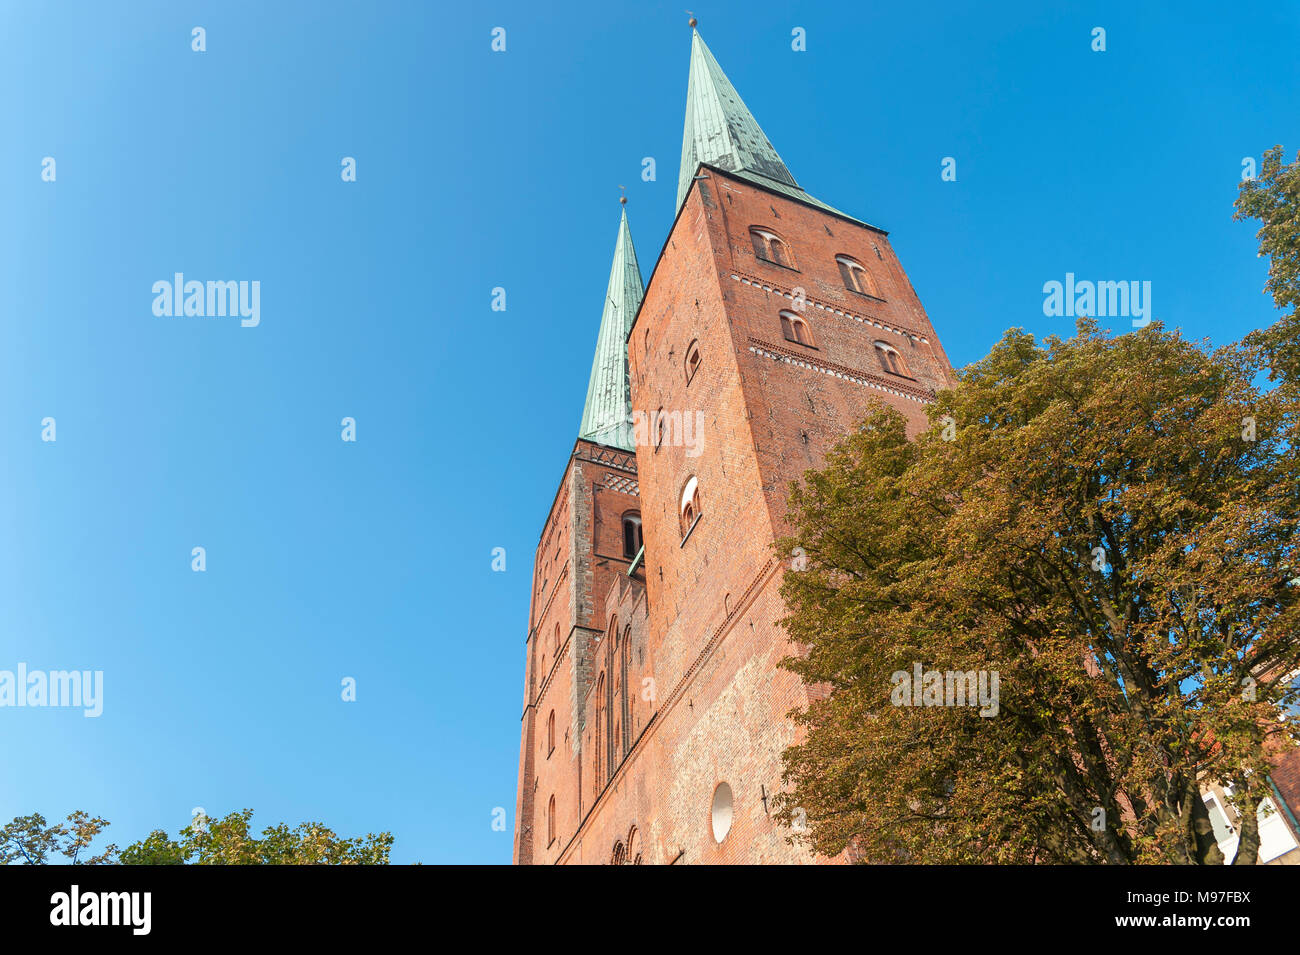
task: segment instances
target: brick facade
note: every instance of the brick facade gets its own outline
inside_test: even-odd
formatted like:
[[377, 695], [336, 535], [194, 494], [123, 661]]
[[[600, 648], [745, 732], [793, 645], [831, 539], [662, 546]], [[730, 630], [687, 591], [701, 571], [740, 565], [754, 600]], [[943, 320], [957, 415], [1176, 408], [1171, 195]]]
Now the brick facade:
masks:
[[[772, 796], [781, 790], [782, 751], [797, 739], [787, 713], [808, 701], [801, 681], [776, 665], [792, 648], [777, 622], [785, 613], [778, 591], [783, 572], [771, 545], [784, 531], [788, 484], [822, 463], [825, 454], [877, 400], [900, 409], [914, 434], [926, 424], [925, 406], [935, 390], [954, 382], [952, 368], [884, 232], [703, 164], [660, 255], [627, 342], [632, 409], [652, 416], [632, 455], [583, 440], [575, 446], [538, 548], [529, 631], [515, 854], [517, 863], [800, 863], [816, 861], [773, 818]], [[642, 518], [644, 557], [634, 566], [624, 553], [621, 519], [631, 511]], [[716, 788], [725, 781], [732, 790], [732, 822], [720, 843], [714, 836], [712, 805]], [[780, 238], [784, 266], [756, 255], [751, 229]], [[836, 256], [849, 257], [866, 271], [867, 295], [849, 288]], [[697, 482], [699, 517], [687, 528], [680, 505], [689, 479]], [[804, 341], [789, 340], [779, 314], [784, 310], [805, 321]], [[670, 422], [661, 442], [652, 421], [661, 408]], [[546, 725], [556, 713], [556, 744], [550, 751]], [[558, 660], [553, 648], [557, 623], [563, 633]], [[548, 812], [555, 798], [554, 839]]]

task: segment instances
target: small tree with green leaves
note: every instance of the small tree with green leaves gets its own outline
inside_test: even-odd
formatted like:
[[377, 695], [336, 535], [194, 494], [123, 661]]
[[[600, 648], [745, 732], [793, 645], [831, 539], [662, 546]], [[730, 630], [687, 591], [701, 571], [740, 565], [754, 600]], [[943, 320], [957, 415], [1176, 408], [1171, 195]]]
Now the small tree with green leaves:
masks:
[[70, 864], [100, 865], [112, 862], [117, 848], [111, 844], [98, 854], [83, 858], [91, 843], [110, 825], [107, 821], [78, 810], [68, 816], [65, 824], [49, 826], [41, 813], [17, 817], [0, 831], [0, 864], [6, 865], [16, 863], [33, 865], [47, 864], [51, 856], [65, 856]]
[[280, 824], [265, 828], [259, 837], [250, 830], [253, 809], [245, 809], [218, 820], [199, 819], [181, 830], [177, 840], [172, 840], [162, 830], [156, 830], [143, 840], [130, 846], [121, 853], [121, 863], [127, 864], [305, 865], [330, 864], [388, 865], [393, 838], [389, 832], [344, 839], [322, 823], [306, 822], [293, 828]]
[[47, 864], [60, 861], [56, 857], [62, 854], [73, 864], [177, 865], [186, 864], [251, 865], [388, 865], [394, 837], [388, 832], [344, 839], [322, 823], [308, 822], [292, 828], [282, 823], [265, 828], [259, 837], [250, 830], [253, 809], [245, 809], [214, 821], [202, 816], [181, 830], [175, 840], [159, 829], [118, 853], [115, 845], [110, 845], [97, 855], [82, 859], [92, 843], [110, 823], [77, 810], [69, 816], [66, 825], [49, 826], [41, 814], [17, 817], [0, 831], [0, 863]]

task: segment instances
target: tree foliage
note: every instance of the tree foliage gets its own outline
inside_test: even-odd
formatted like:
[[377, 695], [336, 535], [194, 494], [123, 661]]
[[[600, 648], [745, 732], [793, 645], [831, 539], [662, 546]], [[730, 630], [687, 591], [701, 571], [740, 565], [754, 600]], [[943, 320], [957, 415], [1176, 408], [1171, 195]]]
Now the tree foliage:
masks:
[[1291, 164], [1283, 164], [1283, 147], [1277, 146], [1264, 153], [1259, 177], [1242, 183], [1235, 205], [1235, 220], [1255, 219], [1262, 223], [1257, 235], [1260, 255], [1270, 259], [1269, 276], [1264, 290], [1271, 294], [1277, 308], [1293, 310], [1269, 329], [1248, 336], [1247, 342], [1263, 349], [1275, 378], [1294, 385], [1300, 378], [1300, 152]]
[[102, 853], [82, 859], [82, 855], [110, 823], [99, 817], [90, 817], [86, 812], [76, 811], [68, 816], [65, 824], [48, 825], [46, 819], [39, 813], [18, 817], [0, 829], [0, 865], [19, 864], [47, 864], [51, 856], [61, 855], [67, 858], [69, 864], [105, 864], [111, 862], [116, 850], [115, 845], [109, 845]]
[[178, 840], [171, 840], [162, 830], [155, 830], [144, 840], [129, 847], [120, 854], [122, 864], [179, 864], [189, 862], [197, 864], [244, 865], [388, 864], [393, 838], [390, 833], [372, 834], [355, 838], [343, 838], [321, 823], [307, 822], [292, 828], [282, 823], [265, 828], [259, 838], [251, 830], [252, 809], [245, 809], [218, 820], [203, 820], [181, 829]]
[[[802, 547], [807, 569], [785, 574], [786, 626], [800, 652], [783, 664], [819, 690], [794, 718], [806, 729], [804, 741], [788, 750], [782, 815], [812, 848], [829, 856], [847, 849], [863, 861], [988, 862], [1222, 863], [1199, 790], [1208, 779], [1232, 784], [1244, 821], [1238, 863], [1255, 862], [1255, 808], [1268, 794], [1269, 759], [1294, 744], [1295, 725], [1278, 714], [1294, 695], [1281, 678], [1300, 666], [1298, 575], [1295, 314], [1240, 344], [1211, 351], [1155, 324], [1114, 338], [1085, 318], [1069, 340], [1010, 332], [930, 407], [931, 428], [910, 441], [899, 413], [880, 406], [790, 494], [791, 536], [777, 544], [787, 557]], [[1280, 149], [1267, 154], [1260, 181], [1243, 185], [1237, 213], [1264, 219], [1260, 248], [1273, 259], [1268, 286], [1280, 308], [1298, 304], [1298, 172], [1279, 163]], [[911, 674], [918, 663], [926, 670], [998, 673], [998, 715], [984, 718], [972, 706], [896, 706], [895, 673]], [[1260, 390], [1266, 372], [1282, 385]]]
[[79, 857], [109, 824], [103, 819], [78, 811], [68, 817], [69, 825], [49, 826], [40, 814], [16, 818], [0, 831], [0, 863], [47, 864], [54, 855], [64, 855], [74, 864], [171, 865], [188, 864], [247, 865], [388, 864], [393, 838], [389, 832], [344, 839], [322, 823], [310, 822], [291, 828], [283, 823], [265, 828], [259, 837], [250, 830], [253, 809], [245, 809], [218, 820], [200, 818], [181, 830], [175, 840], [159, 829], [118, 853], [112, 844], [98, 855], [84, 860]]

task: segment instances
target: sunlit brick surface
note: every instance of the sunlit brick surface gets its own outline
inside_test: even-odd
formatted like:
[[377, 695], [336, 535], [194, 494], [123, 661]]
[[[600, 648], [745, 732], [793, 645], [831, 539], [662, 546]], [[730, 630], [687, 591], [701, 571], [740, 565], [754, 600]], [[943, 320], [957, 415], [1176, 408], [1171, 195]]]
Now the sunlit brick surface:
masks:
[[[515, 858], [519, 863], [796, 863], [820, 861], [787, 842], [788, 832], [774, 820], [773, 795], [781, 790], [782, 753], [797, 737], [787, 714], [808, 701], [801, 682], [776, 664], [793, 650], [777, 622], [785, 613], [778, 591], [783, 572], [771, 544], [782, 533], [789, 482], [797, 480], [879, 400], [902, 411], [913, 434], [926, 426], [925, 406], [935, 390], [954, 381], [947, 357], [884, 233], [702, 166], [650, 281], [628, 344], [633, 411], [679, 413], [701, 423], [695, 441], [651, 441], [636, 448], [636, 498], [626, 472], [591, 460], [600, 447], [579, 441], [539, 548], [529, 643]], [[631, 577], [621, 554], [621, 515], [633, 507], [642, 515], [646, 557]], [[749, 234], [753, 226], [781, 236], [793, 257], [793, 269], [758, 259]], [[714, 789], [724, 781], [734, 790], [734, 820], [722, 843], [715, 841], [710, 813]], [[699, 481], [701, 517], [684, 539], [680, 510], [682, 490], [693, 475]], [[867, 269], [875, 295], [848, 290], [835, 256], [849, 256]], [[787, 340], [779, 317], [782, 309], [805, 318], [812, 345]], [[900, 354], [906, 374], [891, 373], [881, 362], [876, 341]], [[552, 708], [557, 714], [557, 749], [547, 756], [545, 725]], [[556, 621], [566, 638], [558, 667], [549, 649]], [[695, 342], [701, 363], [688, 382], [687, 357]], [[549, 838], [547, 808], [556, 799], [556, 838]], [[535, 592], [549, 574], [551, 594]], [[539, 672], [543, 652], [550, 677]]]

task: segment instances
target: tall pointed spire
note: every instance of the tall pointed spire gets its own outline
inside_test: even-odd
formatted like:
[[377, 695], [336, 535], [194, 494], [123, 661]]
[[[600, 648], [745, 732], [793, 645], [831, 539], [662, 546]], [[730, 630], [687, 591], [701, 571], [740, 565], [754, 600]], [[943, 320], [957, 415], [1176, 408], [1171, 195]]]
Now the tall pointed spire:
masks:
[[632, 240], [625, 207], [622, 214], [598, 336], [586, 400], [580, 426], [579, 437], [632, 452], [630, 382], [628, 373], [627, 338], [644, 294], [644, 287]]
[[832, 209], [802, 190], [719, 65], [697, 30], [693, 29], [691, 56], [677, 203], [679, 211], [689, 191], [698, 166], [702, 162], [733, 173], [767, 188], [828, 209]]

